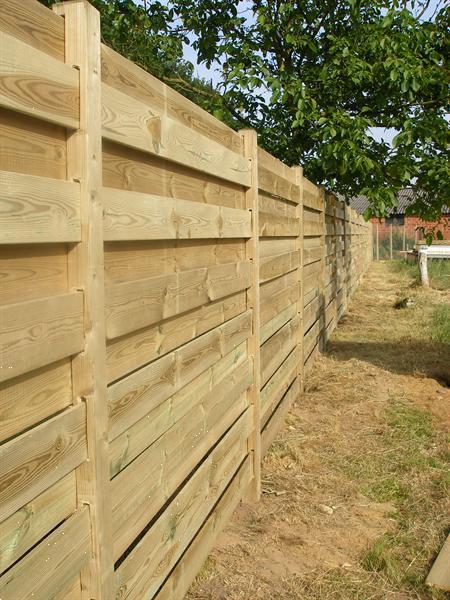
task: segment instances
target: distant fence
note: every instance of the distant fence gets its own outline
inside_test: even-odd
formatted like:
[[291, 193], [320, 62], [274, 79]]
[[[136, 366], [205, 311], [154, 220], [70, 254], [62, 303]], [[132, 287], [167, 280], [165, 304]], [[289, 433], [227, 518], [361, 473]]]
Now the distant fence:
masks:
[[301, 167], [289, 168], [258, 148], [254, 131], [235, 132], [101, 43], [98, 11], [83, 1], [67, 2], [52, 12], [33, 0], [13, 0], [0, 4], [0, 249], [0, 333], [1, 355], [0, 386], [0, 596], [2, 600], [65, 598], [182, 598], [220, 531], [241, 498], [259, 498], [261, 457], [281, 425], [285, 412], [300, 393], [305, 369], [330, 334], [371, 258], [371, 229], [358, 215], [302, 177]]

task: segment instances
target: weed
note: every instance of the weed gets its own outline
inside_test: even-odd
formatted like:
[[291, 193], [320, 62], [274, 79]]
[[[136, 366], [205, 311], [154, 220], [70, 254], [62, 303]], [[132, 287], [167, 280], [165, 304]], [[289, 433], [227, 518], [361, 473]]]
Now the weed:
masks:
[[431, 319], [431, 337], [433, 341], [450, 344], [450, 304], [445, 303], [434, 307]]

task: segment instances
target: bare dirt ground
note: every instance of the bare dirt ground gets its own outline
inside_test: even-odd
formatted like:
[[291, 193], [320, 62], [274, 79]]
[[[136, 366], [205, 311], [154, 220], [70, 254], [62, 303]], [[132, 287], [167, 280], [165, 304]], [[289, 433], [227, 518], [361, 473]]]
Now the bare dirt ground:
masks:
[[[450, 523], [449, 486], [450, 482], [448, 434], [450, 430], [450, 345], [431, 341], [430, 324], [436, 305], [450, 301], [450, 291], [423, 291], [413, 285], [411, 276], [396, 270], [387, 263], [374, 263], [332, 338], [325, 355], [318, 357], [307, 381], [306, 390], [289, 415], [284, 428], [266, 456], [263, 467], [263, 494], [260, 504], [241, 504], [187, 596], [188, 600], [286, 599], [319, 600], [445, 598], [446, 594], [428, 589], [423, 582], [444, 540]], [[396, 310], [393, 305], [404, 297], [412, 298], [412, 306]]]

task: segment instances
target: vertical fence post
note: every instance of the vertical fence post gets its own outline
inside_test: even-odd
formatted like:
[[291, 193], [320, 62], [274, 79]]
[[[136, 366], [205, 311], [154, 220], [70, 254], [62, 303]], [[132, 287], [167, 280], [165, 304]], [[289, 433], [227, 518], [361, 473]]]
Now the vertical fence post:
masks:
[[300, 386], [300, 393], [303, 393], [304, 385], [304, 344], [303, 291], [303, 265], [304, 261], [303, 224], [304, 219], [303, 214], [303, 197], [304, 193], [303, 170], [301, 166], [293, 167], [296, 183], [299, 187], [298, 202], [296, 209], [296, 216], [299, 220], [299, 224], [297, 234], [295, 245], [295, 249], [299, 252], [299, 262], [297, 270], [297, 279], [299, 290], [299, 296], [297, 304], [297, 314], [300, 322], [299, 327], [298, 342], [297, 340], [299, 357], [298, 364], [297, 377], [299, 378]]
[[261, 493], [261, 429], [260, 406], [260, 314], [259, 287], [259, 230], [258, 207], [258, 158], [257, 135], [254, 130], [241, 130], [243, 141], [244, 155], [251, 160], [251, 187], [246, 190], [246, 208], [252, 212], [252, 236], [246, 243], [246, 255], [252, 262], [252, 282], [247, 294], [248, 298], [247, 306], [252, 309], [252, 334], [248, 342], [248, 353], [253, 361], [253, 384], [250, 390], [250, 401], [253, 411], [253, 430], [249, 442], [249, 449], [253, 454], [254, 478], [250, 485], [246, 498], [251, 501], [258, 501]]
[[377, 221], [376, 236], [376, 260], [379, 261], [379, 224]]
[[108, 443], [108, 419], [106, 389], [106, 356], [104, 300], [103, 213], [99, 192], [102, 182], [101, 93], [101, 50], [100, 19], [98, 11], [84, 0], [54, 5], [54, 11], [65, 18], [65, 59], [68, 64], [76, 66], [80, 74], [80, 129], [67, 135], [67, 178], [80, 181], [82, 241], [74, 246], [69, 253], [69, 283], [72, 288], [82, 290], [84, 295], [84, 317], [85, 347], [83, 352], [73, 358], [72, 365], [74, 400], [85, 400], [87, 409], [88, 460], [77, 469], [77, 491], [78, 503], [89, 505], [91, 524], [93, 551], [92, 559], [81, 575], [83, 599], [108, 600], [114, 597], [114, 569], [112, 549], [112, 540]]
[[319, 286], [320, 325], [319, 338], [319, 350], [323, 352], [325, 344], [325, 300], [324, 296], [325, 286], [324, 284], [325, 280], [326, 245], [326, 228], [325, 205], [325, 191], [323, 187], [320, 190], [321, 211], [320, 216], [321, 244], [322, 249], [321, 264], [321, 270], [318, 284]]
[[394, 259], [393, 258], [393, 223], [391, 223], [390, 230], [390, 260]]

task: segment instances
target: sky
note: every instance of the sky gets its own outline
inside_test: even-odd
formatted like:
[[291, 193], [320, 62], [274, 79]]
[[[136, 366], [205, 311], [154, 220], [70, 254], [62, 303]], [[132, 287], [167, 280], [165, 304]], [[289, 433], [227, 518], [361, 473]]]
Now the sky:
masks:
[[[197, 60], [197, 54], [192, 46], [184, 43], [184, 58], [194, 65], [195, 73], [199, 78], [210, 80], [215, 84], [220, 83], [220, 75], [219, 66], [217, 63], [208, 68], [203, 64], [199, 64]], [[388, 129], [376, 127], [369, 130], [377, 141], [384, 141], [390, 144], [396, 133], [396, 129]], [[439, 3], [442, 5], [442, 0], [431, 0], [429, 8], [423, 17], [425, 19], [434, 13]]]

